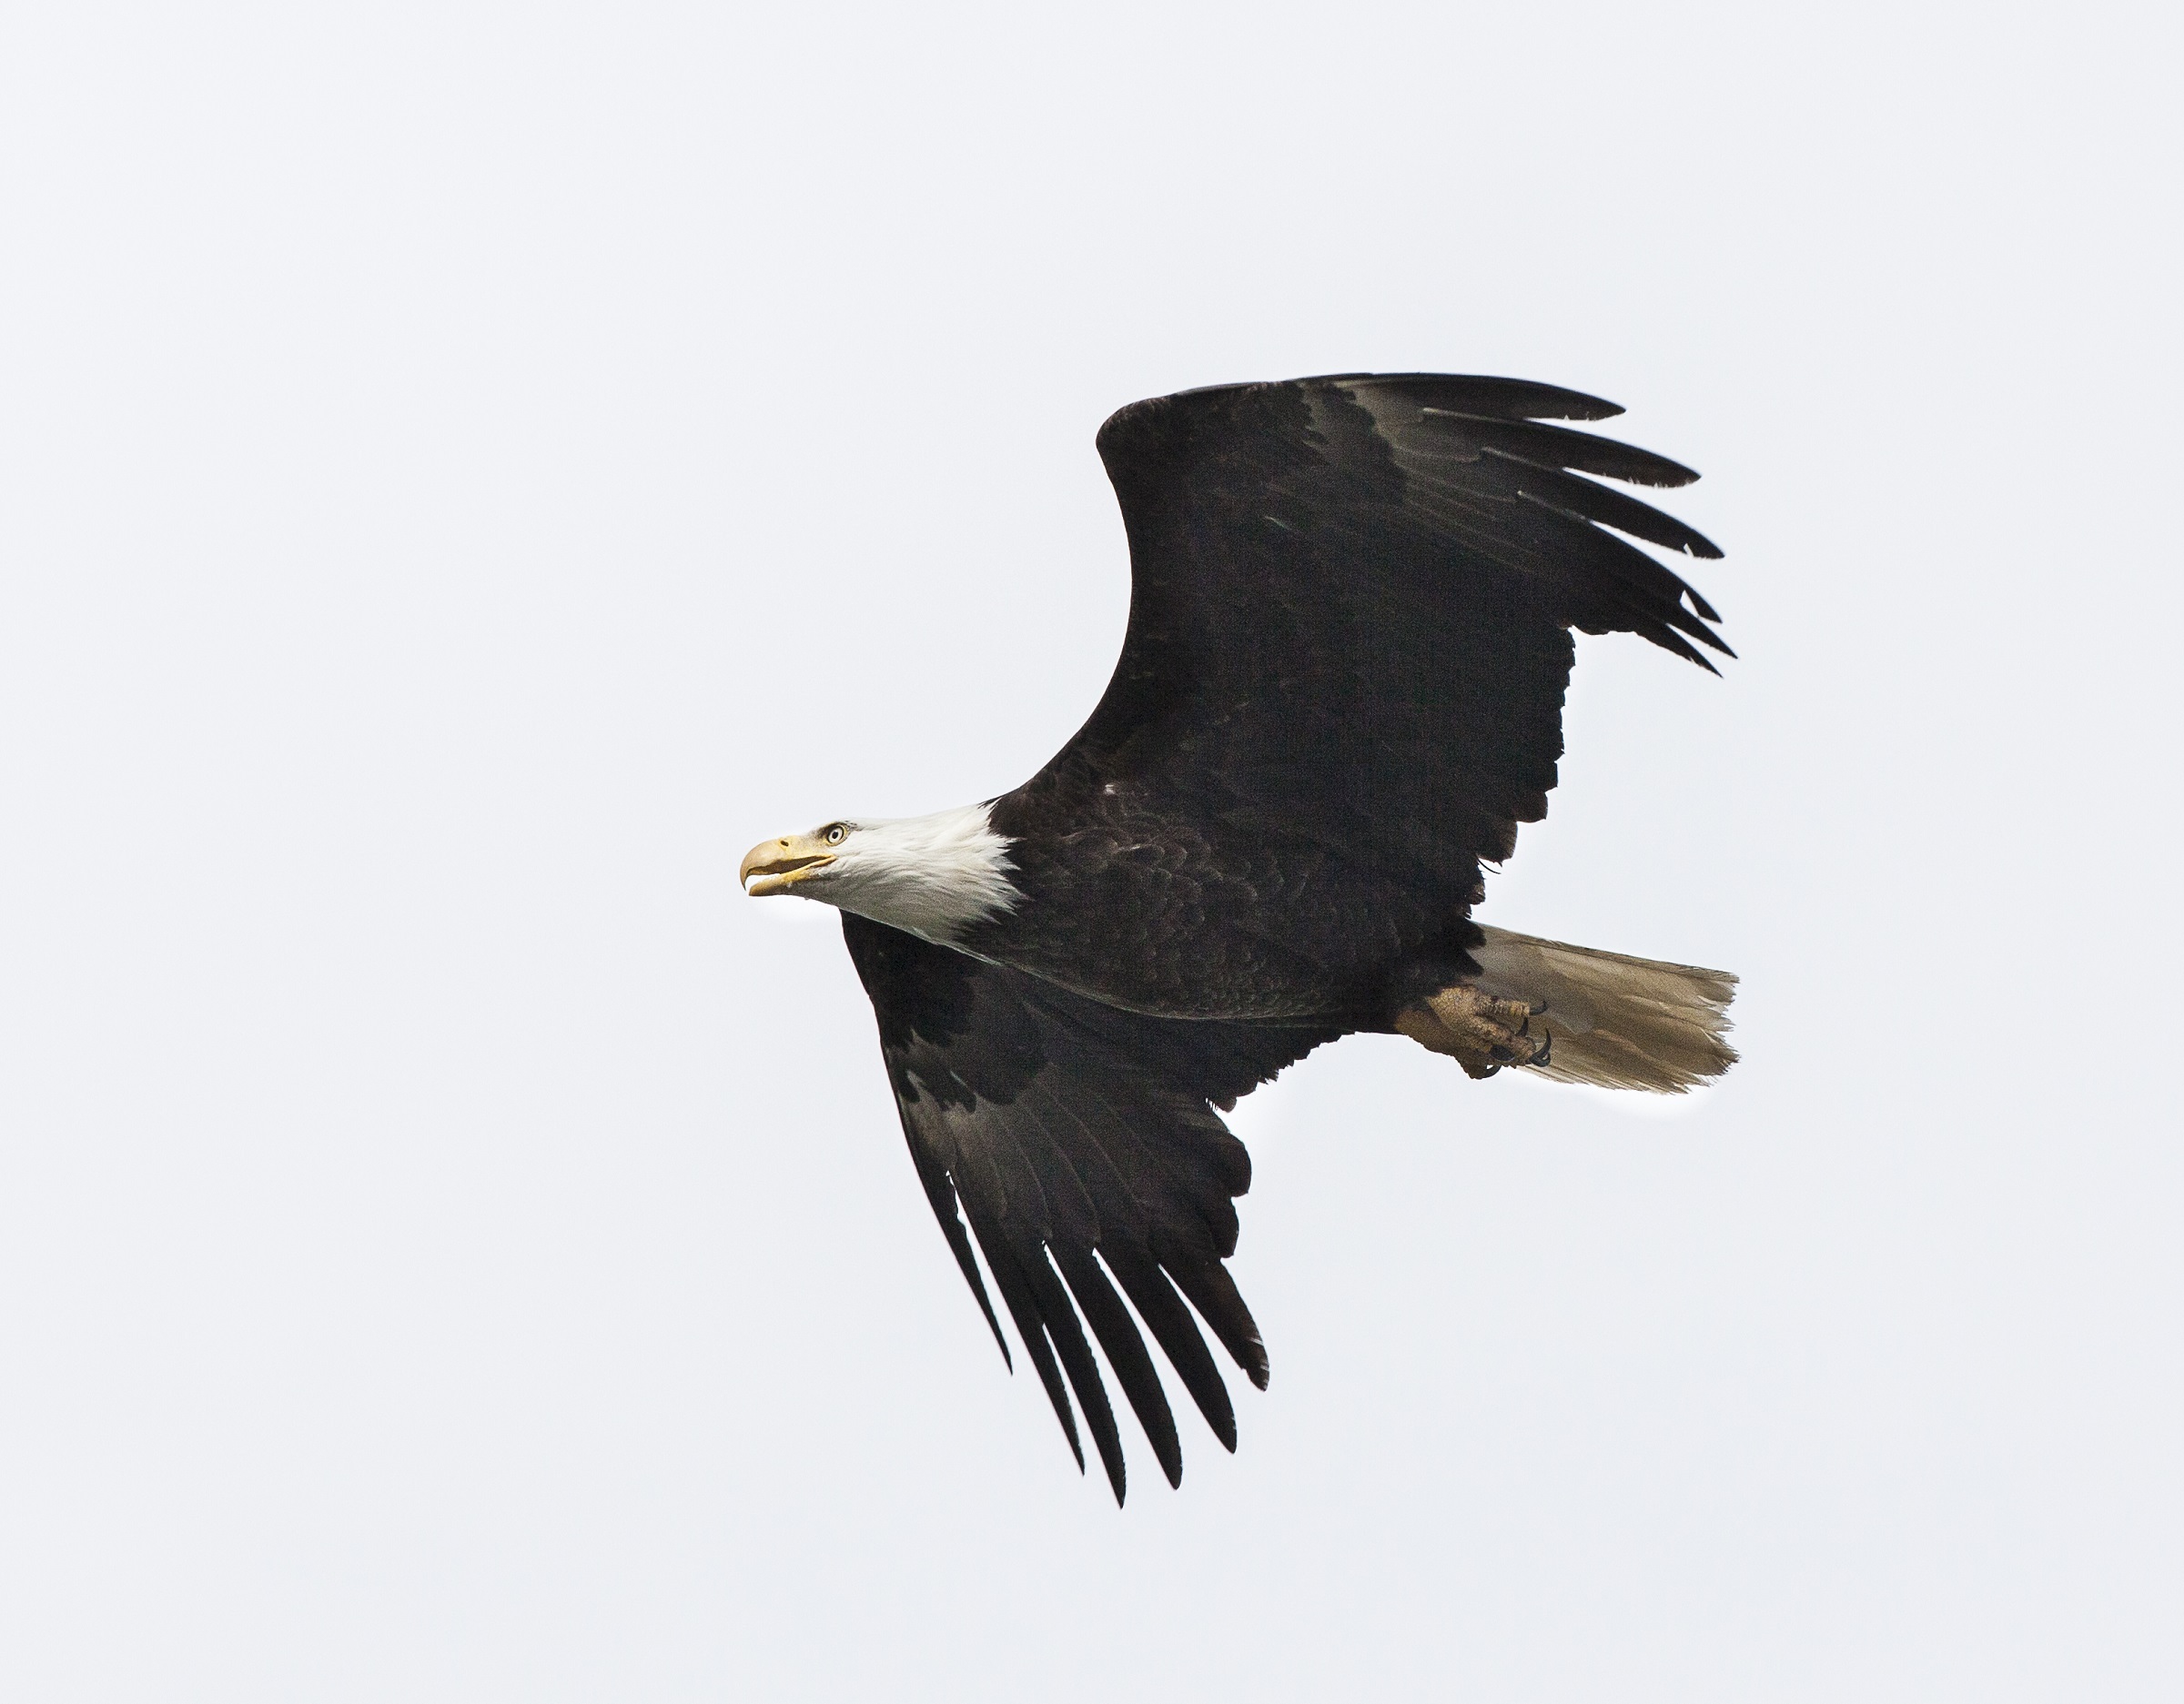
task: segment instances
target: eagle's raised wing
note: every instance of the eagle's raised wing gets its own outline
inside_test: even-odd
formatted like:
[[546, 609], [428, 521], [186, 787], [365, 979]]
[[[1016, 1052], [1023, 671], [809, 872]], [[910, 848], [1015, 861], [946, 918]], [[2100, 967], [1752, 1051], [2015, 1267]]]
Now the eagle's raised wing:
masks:
[[1102, 427], [1097, 444], [1124, 511], [1134, 582], [1124, 653], [1093, 716], [1022, 797], [1155, 792], [1192, 822], [1234, 823], [1334, 846], [1362, 869], [1402, 872], [1428, 912], [1470, 904], [1481, 861], [1506, 857], [1520, 822], [1542, 817], [1562, 751], [1561, 711], [1574, 650], [1570, 630], [1632, 632], [1711, 669], [1694, 642], [1727, 653], [1710, 624], [1720, 618], [1676, 573], [1617, 532], [1702, 558], [1721, 552], [1692, 529], [1586, 474], [1651, 486], [1681, 486], [1697, 476], [1663, 458], [1538, 419], [1599, 419], [1621, 412], [1615, 405], [1552, 387], [1499, 378], [1414, 375], [1335, 377], [1191, 391], [1127, 406]]
[[1177, 1429], [1150, 1356], [1117, 1290], [1128, 1297], [1224, 1446], [1235, 1449], [1236, 1424], [1228, 1391], [1183, 1298], [1187, 1298], [1255, 1384], [1265, 1386], [1269, 1366], [1257, 1326], [1222, 1263], [1238, 1239], [1234, 1201], [1249, 1185], [1249, 1156], [1215, 1112], [1338, 1032], [1317, 1024], [1175, 1021], [1117, 1012], [1015, 971], [984, 963], [851, 913], [843, 915], [845, 942], [876, 1012], [882, 1046], [914, 1163], [960, 1266], [1006, 1356], [1009, 1350], [972, 1254], [966, 1221], [1082, 1467], [1084, 1457], [1062, 1375], [1073, 1388], [1119, 1502], [1126, 1485], [1117, 1423], [1077, 1316], [1090, 1325], [1172, 1485], [1182, 1472]]

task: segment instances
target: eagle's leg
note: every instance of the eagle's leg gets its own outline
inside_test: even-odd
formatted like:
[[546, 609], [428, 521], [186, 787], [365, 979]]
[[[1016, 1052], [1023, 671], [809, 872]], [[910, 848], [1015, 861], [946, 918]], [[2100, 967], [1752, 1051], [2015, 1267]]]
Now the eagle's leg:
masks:
[[1530, 1034], [1530, 1019], [1544, 1010], [1544, 1005], [1496, 998], [1471, 985], [1458, 983], [1404, 1008], [1395, 1018], [1395, 1028], [1431, 1050], [1455, 1057], [1469, 1075], [1478, 1080], [1489, 1077], [1504, 1064], [1543, 1064], [1548, 1061], [1552, 1037], [1543, 1033], [1536, 1038]]

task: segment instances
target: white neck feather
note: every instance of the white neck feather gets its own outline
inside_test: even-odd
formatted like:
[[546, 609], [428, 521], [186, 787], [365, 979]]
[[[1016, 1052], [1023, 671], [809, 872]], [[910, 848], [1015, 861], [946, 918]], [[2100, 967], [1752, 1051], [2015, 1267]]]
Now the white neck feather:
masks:
[[990, 829], [990, 805], [980, 804], [911, 819], [854, 822], [835, 865], [808, 890], [812, 896], [940, 944], [950, 944], [969, 924], [1013, 909], [1023, 896], [1008, 879], [1010, 841]]

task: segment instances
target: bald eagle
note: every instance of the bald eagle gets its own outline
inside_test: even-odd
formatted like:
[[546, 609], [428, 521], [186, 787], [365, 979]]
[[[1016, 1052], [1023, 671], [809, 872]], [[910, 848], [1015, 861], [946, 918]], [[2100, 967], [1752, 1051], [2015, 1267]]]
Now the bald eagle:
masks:
[[1091, 718], [1036, 776], [997, 799], [907, 821], [842, 820], [760, 843], [741, 863], [745, 891], [832, 903], [876, 1016], [882, 1052], [918, 1179], [1006, 1360], [1011, 1352], [972, 1249], [976, 1244], [1083, 1470], [1072, 1390], [1119, 1504], [1127, 1484], [1117, 1424], [1084, 1329], [1096, 1338], [1172, 1486], [1181, 1478], [1178, 1430], [1139, 1321], [1225, 1447], [1236, 1448], [1235, 1410], [1198, 1321], [1258, 1386], [1268, 1383], [1267, 1350], [1228, 1269], [1250, 1162], [1218, 1114], [1320, 1044], [1355, 1032], [1399, 1033], [1458, 1061], [1473, 1079], [1512, 1067], [1558, 1081], [1678, 1093], [1728, 1068], [1729, 974], [1554, 943], [1476, 923], [1484, 866], [1506, 860], [1555, 784], [1573, 633], [1630, 632], [1712, 671], [1720, 617], [1680, 576], [1629, 538], [1702, 559], [1721, 553], [1696, 531], [1597, 479], [1673, 488], [1697, 476], [1663, 457], [1542, 420], [1612, 418], [1616, 405], [1547, 385], [1485, 377], [1346, 375], [1200, 389], [1135, 403], [1105, 422], [1097, 442], [1127, 522], [1133, 590], [1120, 661]]

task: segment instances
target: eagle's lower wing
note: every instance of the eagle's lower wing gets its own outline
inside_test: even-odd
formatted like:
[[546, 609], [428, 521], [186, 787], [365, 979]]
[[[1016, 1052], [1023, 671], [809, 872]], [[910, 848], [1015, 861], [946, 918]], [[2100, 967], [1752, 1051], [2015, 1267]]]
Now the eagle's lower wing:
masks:
[[1116, 1288], [1129, 1299], [1224, 1446], [1236, 1447], [1235, 1418], [1226, 1387], [1183, 1297], [1200, 1314], [1240, 1367], [1263, 1387], [1269, 1367], [1258, 1328], [1221, 1261], [1234, 1250], [1239, 1225], [1232, 1199], [1249, 1185], [1249, 1157], [1215, 1112], [1338, 1032], [1319, 1025], [1178, 1021], [1126, 1013], [846, 912], [844, 940], [875, 1009], [883, 1050], [912, 1156], [939, 1224], [1006, 1357], [1009, 1351], [971, 1250], [966, 1220], [1081, 1466], [1084, 1459], [1063, 1378], [1073, 1387], [1119, 1502], [1126, 1484], [1117, 1424], [1078, 1318], [1089, 1324], [1172, 1485], [1182, 1471], [1176, 1427], [1150, 1356]]
[[1480, 860], [1507, 856], [1518, 822], [1542, 817], [1562, 750], [1560, 713], [1574, 650], [1570, 630], [1632, 632], [1710, 668], [1692, 640], [1724, 652], [1712, 609], [1673, 570], [1616, 532], [1701, 558], [1721, 552], [1685, 525], [1586, 475], [1651, 486], [1681, 486], [1697, 476], [1663, 458], [1538, 419], [1598, 419], [1621, 412], [1614, 405], [1551, 387], [1498, 378], [1415, 375], [1335, 377], [1187, 392], [1126, 407], [1103, 426], [1097, 443], [1124, 511], [1134, 586], [1124, 651], [1103, 699], [1084, 728], [1026, 791], [1157, 790], [1191, 814], [1306, 835], [1469, 901]]

